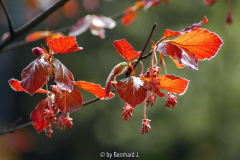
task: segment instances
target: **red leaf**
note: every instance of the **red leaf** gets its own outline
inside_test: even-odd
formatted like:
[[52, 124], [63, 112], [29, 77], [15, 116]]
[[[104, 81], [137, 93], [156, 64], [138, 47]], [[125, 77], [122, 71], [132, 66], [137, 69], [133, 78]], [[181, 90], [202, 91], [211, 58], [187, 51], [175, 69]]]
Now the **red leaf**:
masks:
[[147, 91], [144, 87], [144, 82], [138, 78], [133, 76], [129, 77], [128, 77], [121, 80], [116, 84], [115, 89], [119, 96], [121, 98], [127, 103], [131, 105], [133, 108], [139, 104], [141, 104], [145, 99], [147, 95]]
[[215, 55], [220, 48], [223, 43], [220, 37], [216, 34], [205, 29], [197, 29], [193, 31], [192, 32], [186, 33], [180, 36], [175, 39], [171, 40], [172, 43], [176, 45], [180, 48], [187, 51], [187, 52], [195, 55], [197, 59], [201, 60], [208, 59], [209, 59], [215, 56]]
[[111, 82], [113, 75], [114, 77], [124, 73], [128, 70], [127, 69], [128, 64], [125, 62], [123, 62], [119, 64], [114, 67], [110, 73], [107, 79], [105, 87], [105, 97], [109, 97], [110, 91]]
[[44, 119], [42, 115], [43, 111], [45, 108], [49, 108], [48, 104], [49, 98], [45, 98], [45, 99], [38, 103], [37, 107], [35, 108], [31, 114], [31, 116], [30, 116], [34, 126], [38, 132], [39, 132], [46, 128], [50, 123], [46, 120]]
[[70, 31], [69, 35], [72, 36], [77, 36], [81, 34], [87, 30], [90, 26], [92, 22], [91, 18], [92, 16], [90, 15], [85, 16], [84, 18], [80, 18], [77, 22], [77, 23], [74, 24]]
[[44, 41], [45, 39], [45, 42], [47, 42], [56, 38], [62, 37], [66, 37], [65, 36], [63, 33], [59, 32], [51, 34], [49, 36], [45, 37]]
[[219, 0], [205, 0], [205, 4], [209, 6], [211, 6]]
[[168, 30], [170, 29], [165, 30], [164, 37], [164, 39], [169, 38], [175, 36], [181, 35], [185, 33], [187, 33], [193, 31], [197, 29], [207, 22], [207, 20], [208, 22], [207, 17], [204, 17], [203, 21], [198, 22], [200, 23], [195, 23], [191, 25], [180, 31], [174, 31]]
[[58, 60], [56, 58], [54, 63], [53, 64], [55, 69], [54, 76], [55, 74], [55, 78], [54, 80], [59, 87], [61, 87], [62, 90], [68, 90], [70, 92], [72, 91], [74, 82], [74, 78], [72, 73]]
[[138, 52], [134, 51], [133, 47], [124, 39], [120, 40], [118, 40], [114, 41], [114, 46], [118, 53], [129, 62], [130, 61], [134, 59], [139, 57], [141, 53], [142, 52]]
[[110, 94], [107, 98], [105, 95], [105, 89], [100, 86], [100, 85], [88, 82], [82, 81], [76, 81], [75, 83], [75, 87], [76, 86], [93, 94], [99, 98], [100, 99], [105, 99], [114, 97], [114, 95], [115, 94], [111, 93]]
[[42, 87], [44, 83], [48, 80], [49, 75], [48, 73], [50, 66], [47, 61], [46, 62], [45, 56], [42, 56], [32, 62], [23, 70], [21, 74], [22, 78], [22, 80], [20, 84], [22, 88], [24, 88], [26, 92], [30, 93], [31, 95], [35, 93], [38, 89]]
[[164, 41], [166, 42], [161, 42], [158, 46], [157, 50], [165, 56], [167, 55], [174, 60], [174, 62], [177, 66], [178, 67], [182, 68], [183, 67], [182, 65], [186, 66], [193, 69], [198, 70], [197, 63], [198, 63], [198, 59], [196, 58], [194, 54], [188, 52], [188, 50], [185, 50], [180, 48], [174, 44], [169, 41]]
[[[22, 91], [26, 92], [26, 90], [20, 86], [20, 82], [22, 81], [19, 81], [16, 79], [13, 78], [8, 81], [13, 90], [18, 91]], [[47, 93], [47, 91], [43, 89], [39, 89], [35, 92], [38, 93]]]
[[69, 113], [74, 112], [79, 109], [82, 105], [83, 104], [83, 100], [81, 92], [75, 87], [74, 87], [72, 91], [72, 92], [69, 93], [68, 91], [55, 92], [55, 101], [54, 99], [55, 104], [59, 110], [60, 109], [62, 112], [66, 113]]
[[162, 89], [167, 90], [167, 91], [181, 95], [184, 94], [188, 86], [189, 80], [187, 80], [183, 78], [177, 77], [173, 75], [159, 75], [158, 77], [160, 78], [159, 82], [160, 82], [159, 88]]
[[136, 18], [138, 13], [138, 12], [135, 6], [134, 7], [130, 7], [125, 10], [125, 13], [122, 17], [122, 22], [124, 26], [126, 26], [133, 22]]
[[62, 54], [74, 52], [80, 50], [84, 49], [82, 47], [78, 47], [78, 45], [76, 41], [75, 37], [71, 36], [69, 37], [63, 37], [57, 38], [48, 42], [47, 45], [57, 54]]
[[38, 40], [50, 35], [52, 33], [49, 31], [36, 31], [32, 33], [26, 36], [28, 37], [24, 38], [26, 39], [26, 41], [30, 42]]

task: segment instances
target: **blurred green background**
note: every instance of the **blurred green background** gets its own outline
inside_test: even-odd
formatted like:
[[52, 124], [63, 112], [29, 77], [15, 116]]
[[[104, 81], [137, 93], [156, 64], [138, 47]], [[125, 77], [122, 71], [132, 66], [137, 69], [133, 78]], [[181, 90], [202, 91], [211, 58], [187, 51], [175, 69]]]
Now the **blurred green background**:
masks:
[[[166, 110], [164, 105], [166, 97], [157, 99], [155, 106], [147, 108], [147, 117], [151, 120], [150, 124], [152, 128], [149, 133], [142, 135], [140, 131], [143, 117], [143, 103], [134, 109], [133, 116], [128, 122], [121, 119], [122, 108], [126, 104], [117, 96], [112, 99], [99, 101], [82, 108], [69, 116], [73, 118], [73, 128], [60, 131], [53, 127], [54, 132], [51, 139], [47, 139], [43, 131], [39, 135], [32, 125], [13, 133], [0, 136], [0, 159], [7, 160], [23, 160], [27, 159], [42, 160], [63, 159], [72, 160], [89, 159], [108, 159], [99, 157], [101, 152], [133, 152], [138, 153], [141, 159], [181, 160], [214, 160], [236, 160], [240, 158], [240, 60], [240, 34], [239, 30], [240, 26], [240, 1], [232, 1], [234, 22], [230, 25], [226, 23], [226, 18], [229, 7], [227, 0], [221, 1], [210, 7], [205, 5], [203, 0], [180, 1], [172, 0], [168, 5], [162, 3], [146, 11], [140, 10], [137, 19], [127, 27], [122, 26], [121, 19], [116, 20], [117, 26], [111, 30], [107, 29], [105, 40], [93, 35], [88, 31], [77, 37], [78, 44], [84, 48], [84, 50], [60, 56], [56, 55], [55, 58], [59, 59], [74, 75], [75, 80], [82, 80], [97, 83], [104, 87], [108, 75], [114, 66], [124, 60], [116, 51], [113, 46], [113, 41], [124, 38], [138, 51], [142, 50], [154, 23], [157, 22], [157, 26], [152, 37], [153, 42], [157, 42], [163, 35], [165, 29], [180, 30], [192, 24], [203, 20], [204, 15], [208, 17], [209, 22], [201, 26], [218, 34], [222, 39], [224, 43], [219, 52], [213, 59], [199, 62], [199, 71], [195, 71], [188, 68], [177, 69], [169, 57], [164, 57], [168, 70], [168, 74], [172, 74], [191, 80], [185, 94], [178, 97], [178, 105], [172, 110]], [[7, 82], [11, 78], [21, 79], [21, 70], [37, 57], [31, 53], [31, 49], [46, 43], [40, 40], [18, 48], [0, 54], [0, 130], [11, 126], [20, 116], [22, 120], [19, 124], [30, 122], [30, 113], [45, 96], [37, 94], [31, 96], [27, 94], [13, 91]], [[111, 16], [121, 12], [130, 6], [134, 5], [135, 0], [78, 0], [77, 14], [68, 18], [62, 10], [57, 11], [54, 15], [29, 32], [48, 29], [53, 30], [72, 25], [80, 18], [88, 14], [101, 14], [107, 16]], [[5, 0], [8, 9], [12, 18], [14, 27], [18, 28], [39, 13], [40, 9], [36, 10], [28, 1]], [[8, 31], [6, 19], [1, 7], [0, 10], [0, 36]], [[81, 90], [85, 101], [92, 99], [95, 96]], [[145, 68], [149, 68], [149, 59], [144, 60]], [[17, 39], [22, 41], [27, 34]], [[146, 51], [151, 49], [150, 43]]]

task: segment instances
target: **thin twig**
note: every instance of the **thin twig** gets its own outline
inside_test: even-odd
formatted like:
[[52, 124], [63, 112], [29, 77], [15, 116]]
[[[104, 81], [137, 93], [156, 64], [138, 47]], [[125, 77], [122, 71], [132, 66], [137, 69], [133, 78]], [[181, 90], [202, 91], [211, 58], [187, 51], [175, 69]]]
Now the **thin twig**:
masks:
[[0, 52], [8, 45], [18, 37], [23, 34], [28, 32], [28, 31], [32, 29], [42, 22], [50, 15], [55, 11], [61, 7], [70, 0], [60, 0], [54, 4], [50, 7], [41, 13], [33, 19], [15, 31], [14, 35], [11, 35], [3, 41], [0, 45]]
[[[32, 120], [31, 122], [27, 122], [27, 123], [21, 125], [8, 128], [1, 131], [0, 132], [0, 136], [7, 133], [11, 133], [15, 131], [31, 125], [32, 125]], [[83, 103], [82, 107], [86, 106], [100, 100], [99, 98], [94, 98], [90, 100]], [[112, 93], [116, 92], [114, 91], [116, 90], [111, 90]]]
[[10, 35], [13, 35], [15, 32], [13, 28], [12, 22], [8, 11], [3, 0], [0, 0], [0, 4], [1, 4], [4, 11], [5, 12], [9, 27], [9, 31]]

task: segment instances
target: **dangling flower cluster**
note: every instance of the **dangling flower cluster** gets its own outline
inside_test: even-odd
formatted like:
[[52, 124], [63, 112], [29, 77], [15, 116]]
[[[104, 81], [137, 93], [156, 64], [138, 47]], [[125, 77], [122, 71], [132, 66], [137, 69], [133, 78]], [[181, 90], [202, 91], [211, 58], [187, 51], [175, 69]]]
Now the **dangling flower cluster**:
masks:
[[[127, 62], [122, 62], [115, 66], [110, 73], [106, 81], [105, 90], [106, 97], [108, 97], [110, 92], [110, 86], [112, 85], [121, 99], [127, 104], [123, 109], [122, 118], [125, 120], [129, 120], [132, 116], [133, 109], [138, 105], [145, 101], [144, 110], [144, 117], [142, 124], [141, 133], [147, 133], [151, 128], [149, 119], [147, 119], [146, 112], [147, 106], [154, 106], [154, 105], [158, 96], [162, 98], [166, 95], [160, 90], [164, 90], [168, 91], [167, 98], [165, 102], [165, 107], [169, 110], [177, 105], [177, 98], [174, 94], [183, 95], [188, 87], [189, 80], [173, 75], [168, 75], [165, 63], [162, 56], [168, 56], [171, 58], [178, 68], [188, 67], [194, 70], [198, 70], [198, 61], [201, 60], [209, 59], [215, 56], [222, 44], [221, 38], [216, 34], [205, 29], [200, 28], [203, 24], [207, 22], [207, 18], [205, 16], [203, 21], [194, 24], [180, 31], [176, 31], [166, 30], [163, 37], [156, 44], [152, 41], [152, 49], [148, 54], [143, 56], [141, 52], [136, 52], [130, 44], [124, 39], [114, 41], [114, 46], [117, 51]], [[145, 74], [143, 74], [143, 69], [144, 67], [141, 60], [146, 58], [151, 55], [150, 66]], [[159, 63], [164, 65], [165, 75], [160, 75], [161, 69], [157, 64], [158, 62], [156, 52], [159, 52]], [[138, 77], [136, 71], [136, 66], [138, 63], [142, 63], [142, 71]], [[126, 74], [126, 77], [118, 81], [117, 82], [116, 77], [121, 74]], [[178, 36], [177, 38], [170, 40], [165, 40], [173, 36]]]

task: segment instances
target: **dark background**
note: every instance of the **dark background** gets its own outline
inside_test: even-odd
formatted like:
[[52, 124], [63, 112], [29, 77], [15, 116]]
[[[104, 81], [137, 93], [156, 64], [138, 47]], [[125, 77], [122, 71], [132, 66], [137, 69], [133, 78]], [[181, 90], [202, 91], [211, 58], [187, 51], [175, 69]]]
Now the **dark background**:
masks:
[[[152, 37], [153, 42], [157, 42], [163, 35], [165, 29], [180, 30], [192, 24], [203, 20], [204, 15], [208, 17], [209, 22], [201, 26], [218, 34], [222, 39], [224, 43], [219, 52], [213, 59], [199, 62], [199, 72], [187, 68], [181, 69], [176, 68], [173, 62], [168, 57], [164, 57], [169, 74], [173, 74], [191, 80], [184, 96], [178, 96], [178, 105], [169, 112], [164, 105], [166, 98], [158, 98], [154, 107], [147, 108], [147, 118], [151, 119], [151, 129], [149, 133], [140, 135], [141, 124], [143, 117], [143, 103], [134, 109], [133, 116], [128, 122], [121, 119], [122, 108], [125, 104], [118, 96], [108, 101], [102, 100], [84, 107], [70, 115], [73, 119], [73, 128], [60, 131], [53, 127], [54, 132], [51, 139], [47, 139], [43, 131], [39, 135], [32, 125], [13, 133], [0, 136], [0, 159], [22, 160], [27, 159], [41, 160], [64, 159], [72, 160], [87, 159], [101, 159], [100, 152], [134, 152], [139, 154], [142, 159], [158, 159], [169, 160], [176, 159], [193, 160], [210, 160], [214, 159], [223, 160], [235, 160], [240, 158], [240, 65], [239, 61], [240, 57], [240, 34], [239, 30], [240, 26], [240, 1], [232, 1], [234, 21], [232, 25], [226, 24], [226, 17], [229, 9], [228, 1], [220, 1], [211, 7], [204, 5], [204, 0], [178, 1], [173, 0], [167, 5], [162, 3], [146, 11], [140, 10], [137, 19], [127, 27], [122, 26], [121, 19], [116, 20], [117, 26], [111, 30], [106, 29], [106, 38], [102, 39], [91, 34], [89, 30], [76, 38], [79, 44], [84, 50], [60, 56], [55, 55], [74, 75], [75, 80], [83, 80], [96, 83], [104, 86], [109, 73], [116, 64], [125, 61], [116, 51], [113, 46], [113, 41], [124, 38], [138, 51], [142, 50], [154, 23], [158, 24]], [[31, 51], [33, 47], [46, 44], [41, 40], [0, 54], [0, 129], [2, 130], [13, 125], [15, 121], [21, 117], [23, 119], [18, 124], [30, 122], [30, 113], [45, 96], [38, 94], [31, 96], [25, 93], [13, 91], [7, 82], [11, 78], [21, 79], [21, 71], [31, 62], [37, 58]], [[135, 0], [78, 0], [77, 14], [67, 17], [61, 9], [52, 16], [31, 31], [48, 29], [53, 30], [72, 25], [80, 18], [88, 14], [99, 14], [110, 16], [117, 14], [134, 4]], [[29, 5], [26, 0], [4, 0], [12, 18], [14, 27], [18, 28], [39, 13], [41, 9]], [[8, 31], [6, 19], [1, 7], [0, 10], [0, 36]], [[92, 99], [95, 96], [81, 90], [85, 101]], [[144, 60], [145, 68], [149, 68], [149, 59]], [[18, 39], [23, 40], [28, 33]], [[147, 46], [147, 51], [151, 50], [151, 45]]]

